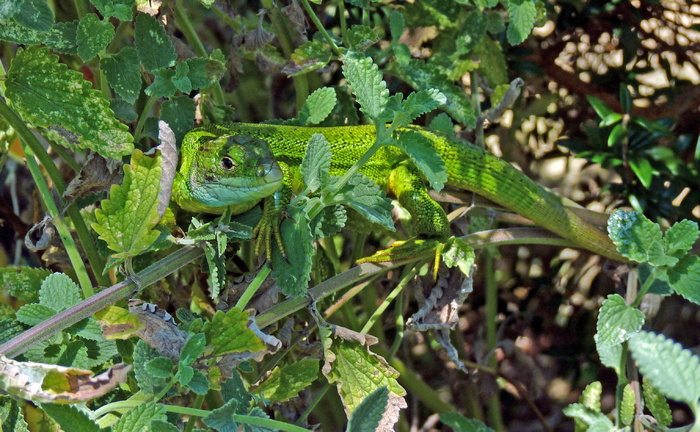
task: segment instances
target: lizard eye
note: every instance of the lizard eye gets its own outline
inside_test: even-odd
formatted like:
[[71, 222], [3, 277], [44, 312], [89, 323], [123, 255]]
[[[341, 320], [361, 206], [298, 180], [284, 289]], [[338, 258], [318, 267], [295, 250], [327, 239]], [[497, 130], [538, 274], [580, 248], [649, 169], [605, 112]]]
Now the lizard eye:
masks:
[[222, 168], [228, 171], [228, 170], [232, 170], [236, 166], [232, 158], [226, 156], [222, 158], [221, 163]]

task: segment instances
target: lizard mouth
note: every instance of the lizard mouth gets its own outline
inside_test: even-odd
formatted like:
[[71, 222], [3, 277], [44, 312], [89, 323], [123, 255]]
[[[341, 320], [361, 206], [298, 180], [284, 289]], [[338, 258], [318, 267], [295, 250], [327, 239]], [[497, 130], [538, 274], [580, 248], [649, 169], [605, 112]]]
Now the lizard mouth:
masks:
[[203, 204], [212, 207], [218, 207], [257, 201], [273, 194], [283, 185], [283, 172], [277, 163], [273, 160], [268, 162], [260, 164], [253, 175], [224, 178], [212, 178], [197, 182], [198, 186], [192, 189], [199, 191], [197, 200]]

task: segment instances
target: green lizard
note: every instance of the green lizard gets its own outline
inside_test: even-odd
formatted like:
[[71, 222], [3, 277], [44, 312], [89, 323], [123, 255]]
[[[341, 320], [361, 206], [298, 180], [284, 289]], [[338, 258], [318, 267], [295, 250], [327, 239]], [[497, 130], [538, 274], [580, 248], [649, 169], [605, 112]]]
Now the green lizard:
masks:
[[[269, 250], [270, 236], [275, 236], [279, 244], [279, 218], [294, 191], [298, 190], [299, 169], [309, 139], [316, 133], [322, 133], [329, 142], [332, 151], [331, 174], [340, 177], [375, 141], [375, 126], [307, 127], [238, 123], [218, 126], [213, 125], [193, 130], [185, 136], [182, 145], [180, 166], [173, 190], [173, 198], [180, 207], [189, 211], [219, 214], [230, 206], [234, 215], [246, 211], [266, 199], [262, 222], [256, 227], [255, 236], [264, 236]], [[542, 226], [581, 247], [615, 260], [630, 262], [618, 252], [606, 233], [587, 223], [563, 204], [562, 199], [533, 181], [508, 163], [465, 141], [418, 127], [404, 128], [420, 133], [429, 139], [446, 165], [448, 177], [447, 186], [476, 193]], [[431, 198], [422, 176], [406, 155], [399, 148], [384, 146], [374, 155], [360, 171], [373, 180], [384, 190], [394, 195], [402, 206], [411, 214], [415, 231], [422, 237], [444, 241], [449, 235], [449, 223], [442, 207]]]

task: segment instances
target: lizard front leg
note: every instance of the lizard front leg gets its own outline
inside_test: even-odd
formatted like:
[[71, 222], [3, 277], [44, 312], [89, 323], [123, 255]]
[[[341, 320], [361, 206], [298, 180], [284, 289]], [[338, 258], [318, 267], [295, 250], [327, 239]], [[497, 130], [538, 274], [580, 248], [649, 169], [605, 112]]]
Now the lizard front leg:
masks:
[[274, 193], [263, 200], [263, 213], [260, 220], [254, 229], [253, 234], [255, 246], [255, 254], [259, 255], [264, 252], [268, 261], [271, 261], [272, 251], [272, 238], [274, 237], [276, 243], [282, 255], [286, 257], [286, 254], [280, 231], [281, 220], [285, 216], [287, 207], [291, 201], [293, 196], [292, 184], [293, 178], [292, 170], [286, 163], [278, 162], [279, 166], [283, 173], [283, 179], [282, 186]]

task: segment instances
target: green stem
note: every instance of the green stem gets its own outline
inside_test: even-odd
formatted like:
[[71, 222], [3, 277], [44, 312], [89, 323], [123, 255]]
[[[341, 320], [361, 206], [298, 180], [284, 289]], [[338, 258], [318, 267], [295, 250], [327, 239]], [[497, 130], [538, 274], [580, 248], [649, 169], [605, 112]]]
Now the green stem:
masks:
[[136, 142], [140, 141], [142, 132], [145, 126], [146, 121], [151, 110], [158, 98], [154, 96], [149, 96], [144, 106], [134, 131], [134, 139]]
[[[34, 135], [27, 127], [24, 122], [6, 103], [4, 99], [0, 98], [0, 117], [4, 118], [15, 130], [23, 144], [30, 149], [41, 165], [55, 186], [57, 192], [60, 196], [66, 191], [66, 185], [61, 174], [51, 158], [42, 145]], [[67, 208], [67, 212], [72, 221], [77, 235], [90, 264], [94, 277], [98, 284], [105, 286], [111, 284], [107, 276], [103, 275], [104, 263], [96, 249], [94, 241], [78, 208], [72, 205]]]
[[[485, 256], [486, 298], [486, 340], [488, 352], [492, 352], [495, 348], [497, 341], [498, 294], [498, 289], [495, 278], [494, 259], [487, 250]], [[498, 393], [490, 397], [487, 403], [487, 411], [490, 424], [496, 431], [503, 431], [502, 409]], [[497, 363], [495, 356], [490, 356], [488, 365], [496, 369]]]
[[344, 45], [349, 46], [347, 30], [347, 21], [345, 16], [346, 8], [345, 10], [344, 0], [340, 0], [337, 2], [338, 6], [338, 13], [340, 21], [341, 27], [341, 33]]
[[304, 7], [307, 13], [318, 30], [338, 57], [342, 57], [342, 53], [331, 37], [323, 26], [320, 20], [311, 7], [308, 0], [302, 0], [302, 4]]
[[631, 306], [635, 308], [638, 308], [642, 301], [643, 301], [644, 297], [652, 286], [654, 282], [658, 276], [658, 268], [654, 267], [652, 272], [644, 283]]
[[137, 280], [140, 288], [145, 288], [199, 258], [204, 254], [200, 248], [184, 247], [174, 252], [143, 270], [129, 279], [112, 286], [40, 323], [0, 346], [0, 353], [10, 358], [17, 356], [42, 341], [101, 310], [106, 307], [135, 293]]
[[254, 279], [249, 285], [241, 297], [237, 302], [235, 306], [237, 308], [244, 309], [250, 300], [254, 295], [270, 273], [271, 269], [266, 263], [260, 270]]
[[422, 266], [420, 265], [415, 265], [400, 281], [394, 289], [389, 294], [383, 302], [379, 306], [368, 320], [360, 331], [360, 333], [367, 333], [370, 329], [391, 303], [403, 290], [418, 272]]
[[[196, 426], [197, 421], [197, 417], [193, 416], [189, 418], [189, 419], [186, 425], [185, 424], [184, 432], [192, 432]], [[197, 409], [201, 409], [204, 401], [205, 395], [197, 395], [197, 396], [192, 406]]]
[[483, 149], [485, 146], [485, 138], [483, 124], [484, 121], [482, 117], [481, 106], [478, 83], [479, 77], [477, 70], [470, 71], [471, 93], [472, 106], [477, 120], [475, 135], [476, 134], [475, 144]]
[[24, 152], [26, 156], [26, 161], [44, 204], [51, 216], [51, 221], [55, 227], [64, 245], [67, 254], [75, 271], [83, 293], [84, 298], [88, 298], [94, 294], [91, 281], [86, 268], [79, 251], [72, 237], [68, 227], [60, 214], [51, 192], [31, 149], [24, 141], [21, 141]]

